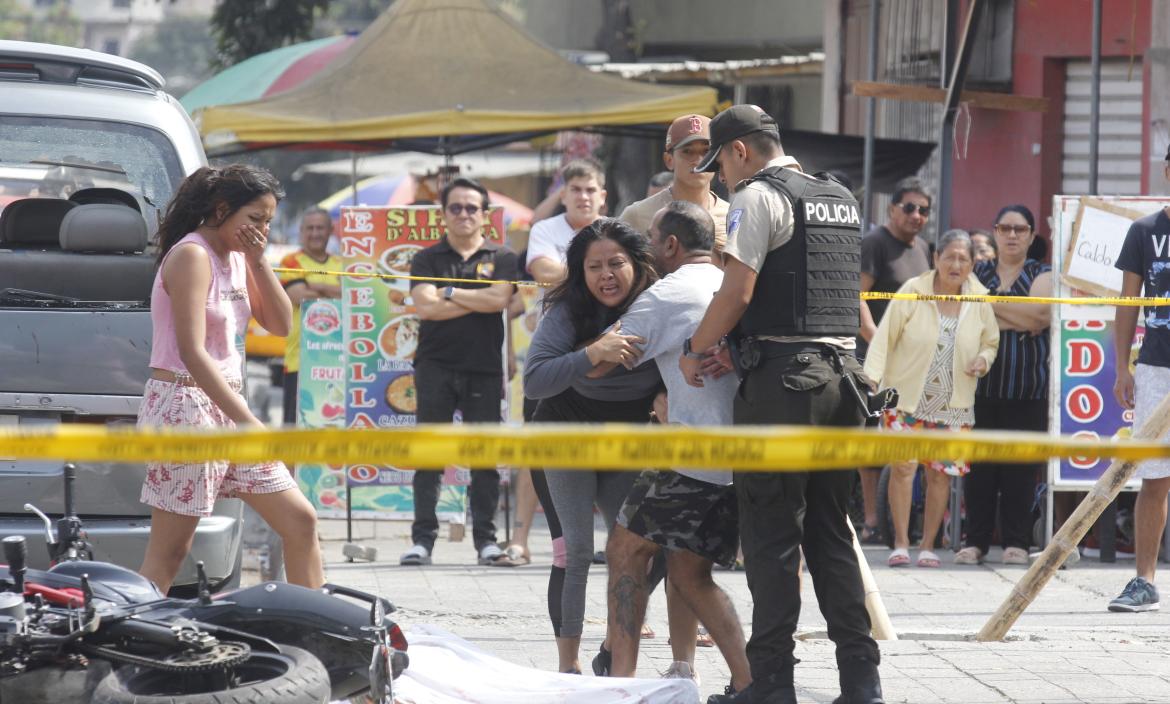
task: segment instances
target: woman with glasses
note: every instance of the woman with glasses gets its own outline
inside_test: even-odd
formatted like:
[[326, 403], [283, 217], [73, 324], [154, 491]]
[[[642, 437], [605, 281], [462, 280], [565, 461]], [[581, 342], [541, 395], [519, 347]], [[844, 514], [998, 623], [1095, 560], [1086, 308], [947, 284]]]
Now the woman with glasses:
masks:
[[[1049, 343], [1050, 305], [1014, 304], [993, 304], [1001, 334], [997, 359], [987, 376], [981, 379], [976, 393], [975, 413], [981, 428], [1044, 431], [1048, 429]], [[989, 553], [998, 507], [1003, 564], [1027, 565], [1033, 525], [1032, 510], [1037, 473], [1044, 464], [975, 463], [963, 487], [968, 520], [967, 545], [954, 556], [957, 564], [980, 564]], [[1008, 205], [999, 211], [993, 228], [999, 258], [976, 266], [975, 275], [993, 294], [1011, 296], [1052, 296], [1051, 267], [1027, 255], [1035, 240], [1034, 216], [1024, 205]]]
[[[991, 304], [948, 301], [892, 300], [871, 343], [865, 363], [865, 373], [882, 386], [898, 388], [900, 397], [896, 408], [887, 412], [883, 423], [887, 430], [908, 431], [927, 429], [965, 430], [975, 425], [974, 403], [977, 380], [988, 372], [996, 356], [999, 334]], [[933, 269], [907, 282], [898, 293], [957, 295], [987, 293], [983, 285], [972, 275], [975, 249], [967, 232], [951, 229], [940, 238]], [[964, 476], [970, 469], [960, 460], [925, 460], [926, 500], [921, 544], [916, 563], [918, 567], [937, 568], [941, 562], [932, 549], [948, 501], [951, 476]], [[894, 528], [894, 548], [887, 561], [892, 568], [909, 565], [909, 518], [917, 459], [892, 462], [888, 496]]]

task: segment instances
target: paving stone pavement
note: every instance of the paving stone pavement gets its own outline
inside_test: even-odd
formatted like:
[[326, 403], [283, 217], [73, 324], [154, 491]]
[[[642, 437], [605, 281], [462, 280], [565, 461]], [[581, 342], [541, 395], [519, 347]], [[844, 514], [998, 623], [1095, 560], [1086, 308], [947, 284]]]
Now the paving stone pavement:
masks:
[[[1012, 630], [1007, 642], [979, 643], [968, 640], [990, 616], [1025, 569], [997, 564], [998, 549], [987, 566], [962, 567], [946, 564], [937, 570], [885, 567], [886, 550], [869, 546], [866, 552], [900, 641], [881, 642], [881, 672], [887, 702], [922, 704], [1059, 703], [1106, 703], [1170, 702], [1170, 613], [1116, 614], [1106, 612], [1106, 604], [1132, 575], [1133, 561], [1107, 565], [1086, 559], [1057, 575]], [[330, 581], [377, 592], [397, 604], [399, 624], [433, 623], [510, 662], [546, 670], [556, 669], [557, 659], [547, 615], [546, 590], [552, 548], [540, 515], [530, 540], [534, 563], [518, 568], [478, 567], [471, 541], [450, 542], [441, 534], [431, 567], [399, 567], [398, 556], [410, 546], [408, 522], [355, 521], [355, 541], [378, 549], [375, 563], [346, 562], [342, 555], [345, 521], [323, 520], [320, 527]], [[832, 643], [825, 638], [825, 626], [806, 575], [797, 656], [798, 699], [802, 702], [831, 702], [839, 693]], [[648, 618], [658, 637], [642, 641], [638, 677], [656, 677], [670, 665], [665, 603], [661, 588], [652, 597]], [[591, 570], [581, 662], [586, 671], [605, 633], [605, 566], [595, 565]], [[722, 691], [730, 675], [716, 648], [698, 648], [696, 663], [703, 697]], [[751, 600], [743, 572], [716, 571], [716, 580], [729, 594], [750, 636]], [[599, 523], [595, 536], [597, 547], [603, 546], [604, 532]]]

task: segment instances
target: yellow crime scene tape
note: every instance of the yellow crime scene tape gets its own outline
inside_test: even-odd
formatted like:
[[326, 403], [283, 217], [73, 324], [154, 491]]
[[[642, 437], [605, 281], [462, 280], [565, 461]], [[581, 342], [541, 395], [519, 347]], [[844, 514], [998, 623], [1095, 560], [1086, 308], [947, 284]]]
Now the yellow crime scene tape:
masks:
[[71, 426], [0, 429], [0, 456], [12, 459], [52, 459], [72, 461], [195, 462], [216, 459], [244, 463], [266, 462], [275, 459], [300, 463], [391, 465], [399, 468], [442, 467], [450, 464], [478, 468], [503, 466], [627, 470], [654, 467], [733, 468], [739, 470], [798, 471], [880, 465], [899, 460], [943, 458], [976, 461], [1038, 462], [1054, 457], [1110, 457], [1132, 461], [1170, 457], [1170, 444], [1134, 441], [1115, 442], [1074, 437], [1054, 437], [1043, 433], [926, 431], [910, 433], [882, 433], [860, 428], [818, 428], [801, 426], [719, 427], [648, 426], [623, 424], [512, 426], [435, 424], [393, 429], [291, 429], [202, 432]]
[[[1032, 304], [1109, 305], [1122, 306], [1170, 306], [1170, 297], [1043, 297], [964, 294], [960, 295], [875, 292], [861, 292], [861, 300], [913, 300], [955, 302], [972, 302]], [[395, 274], [353, 272], [276, 267], [272, 271], [279, 273], [324, 275], [357, 278], [370, 278], [444, 283], [495, 284], [507, 284], [516, 286], [547, 287], [551, 285], [530, 281], [519, 281], [438, 277], [423, 277]]]
[[913, 300], [967, 302], [1048, 304], [1093, 305], [1135, 306], [1163, 306], [1170, 305], [1170, 297], [1049, 297], [964, 294], [958, 295], [872, 292], [863, 292], [860, 297], [864, 300]]

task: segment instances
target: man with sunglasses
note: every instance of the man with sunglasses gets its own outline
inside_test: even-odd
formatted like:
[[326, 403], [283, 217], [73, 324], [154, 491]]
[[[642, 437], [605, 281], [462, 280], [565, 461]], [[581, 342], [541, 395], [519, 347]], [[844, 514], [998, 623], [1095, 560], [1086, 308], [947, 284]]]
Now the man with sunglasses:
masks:
[[[872, 229], [861, 241], [861, 291], [897, 292], [904, 283], [930, 269], [932, 257], [929, 243], [920, 235], [930, 216], [931, 196], [919, 179], [909, 177], [897, 183], [889, 205], [886, 224]], [[881, 532], [877, 518], [877, 492], [881, 470], [877, 468], [860, 468], [865, 525], [859, 536], [863, 543], [881, 543]], [[884, 300], [872, 300], [861, 306], [861, 321], [856, 353], [859, 360], [864, 361], [868, 346], [889, 303]]]
[[[410, 292], [421, 322], [414, 368], [418, 423], [451, 423], [454, 412], [460, 409], [464, 423], [500, 423], [501, 414], [504, 326], [502, 313], [510, 302], [514, 282], [519, 274], [516, 254], [484, 238], [485, 211], [489, 204], [488, 192], [478, 181], [458, 177], [441, 190], [440, 199], [446, 232], [442, 240], [414, 255], [410, 275], [423, 278], [484, 280], [482, 284], [458, 282], [416, 282]], [[497, 545], [494, 518], [499, 498], [499, 474], [494, 470], [473, 471], [468, 493], [471, 507], [474, 545], [480, 565], [510, 566], [514, 564]], [[442, 475], [442, 469], [418, 469], [413, 478], [415, 520], [412, 525], [412, 548], [401, 557], [400, 565], [429, 565], [439, 529], [436, 511]]]

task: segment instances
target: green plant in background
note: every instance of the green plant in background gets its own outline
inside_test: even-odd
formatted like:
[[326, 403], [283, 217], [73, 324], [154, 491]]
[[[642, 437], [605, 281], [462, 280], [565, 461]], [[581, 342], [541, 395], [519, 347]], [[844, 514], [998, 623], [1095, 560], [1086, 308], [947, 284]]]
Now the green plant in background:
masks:
[[14, 0], [0, 0], [0, 39], [18, 40], [51, 43], [67, 46], [80, 46], [82, 37], [82, 24], [72, 12], [68, 0], [54, 0], [49, 6], [39, 5], [36, 12]]

